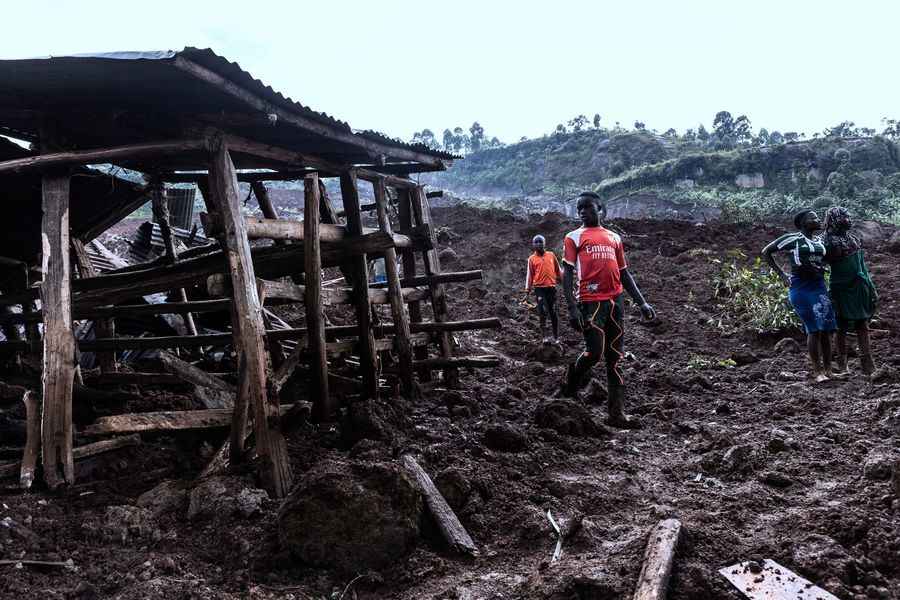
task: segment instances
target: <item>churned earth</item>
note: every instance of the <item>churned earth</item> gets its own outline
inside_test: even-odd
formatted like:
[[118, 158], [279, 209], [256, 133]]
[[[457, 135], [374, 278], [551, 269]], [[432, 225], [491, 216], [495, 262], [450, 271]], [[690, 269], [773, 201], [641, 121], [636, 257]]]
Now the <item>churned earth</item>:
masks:
[[[629, 306], [626, 330], [628, 411], [641, 417], [642, 430], [616, 431], [603, 425], [605, 394], [602, 368], [577, 402], [554, 397], [566, 364], [580, 351], [581, 337], [562, 323], [561, 346], [540, 346], [536, 315], [522, 293], [529, 239], [541, 232], [555, 251], [575, 223], [557, 214], [519, 218], [509, 213], [461, 206], [435, 210], [444, 270], [484, 269], [484, 282], [448, 286], [452, 319], [500, 316], [505, 328], [457, 334], [466, 354], [499, 354], [500, 368], [463, 372], [459, 389], [446, 389], [439, 381], [424, 385], [420, 399], [357, 403], [336, 426], [301, 425], [288, 438], [298, 486], [285, 508], [258, 489], [249, 470], [197, 483], [193, 481], [225, 434], [146, 435], [141, 446], [81, 463], [78, 485], [61, 495], [5, 489], [0, 495], [0, 514], [27, 529], [0, 528], [0, 559], [72, 560], [71, 568], [2, 567], [2, 598], [276, 598], [601, 599], [630, 598], [639, 571], [648, 532], [661, 519], [674, 516], [684, 523], [668, 597], [675, 600], [734, 599], [741, 597], [716, 571], [740, 560], [771, 558], [842, 598], [900, 598], [900, 492], [891, 481], [900, 453], [900, 354], [898, 248], [889, 248], [890, 228], [867, 229], [868, 262], [882, 299], [872, 338], [879, 370], [871, 381], [862, 376], [855, 357], [850, 378], [809, 386], [799, 330], [764, 336], [720, 326], [722, 300], [713, 298], [713, 277], [731, 249], [753, 256], [784, 229], [771, 225], [695, 224], [672, 221], [617, 221], [634, 276], [659, 314], [658, 323], [643, 324], [636, 308]], [[397, 468], [399, 456], [409, 453], [428, 471], [479, 547], [479, 556], [465, 559], [450, 552]], [[190, 391], [148, 387], [128, 410], [191, 407]], [[561, 558], [551, 561], [558, 537], [547, 519], [548, 509], [564, 530]], [[19, 398], [0, 399], [4, 414], [17, 417]], [[340, 540], [362, 530], [361, 547], [345, 548]], [[313, 514], [303, 530], [285, 514]], [[6, 383], [35, 384], [31, 381], [4, 376]]]

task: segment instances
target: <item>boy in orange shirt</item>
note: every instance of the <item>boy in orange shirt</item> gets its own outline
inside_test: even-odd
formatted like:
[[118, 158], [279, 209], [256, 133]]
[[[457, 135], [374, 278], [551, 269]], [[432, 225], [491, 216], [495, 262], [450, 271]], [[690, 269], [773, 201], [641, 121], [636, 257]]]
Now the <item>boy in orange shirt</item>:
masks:
[[545, 238], [540, 235], [535, 235], [532, 241], [533, 252], [527, 262], [526, 292], [534, 291], [536, 296], [543, 344], [550, 341], [546, 334], [546, 321], [549, 315], [553, 334], [552, 341], [556, 342], [558, 338], [558, 319], [556, 309], [556, 285], [561, 279], [561, 270], [558, 260], [552, 252], [545, 250]]

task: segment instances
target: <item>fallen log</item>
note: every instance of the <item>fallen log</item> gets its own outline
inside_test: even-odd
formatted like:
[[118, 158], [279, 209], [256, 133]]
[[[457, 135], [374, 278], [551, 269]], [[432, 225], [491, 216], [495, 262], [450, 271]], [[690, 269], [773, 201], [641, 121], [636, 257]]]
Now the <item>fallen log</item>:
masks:
[[207, 409], [233, 408], [235, 398], [237, 394], [237, 388], [229, 383], [202, 370], [182, 360], [168, 352], [159, 352], [159, 358], [165, 369], [177, 376], [186, 382], [202, 388], [206, 388], [219, 393], [200, 393], [196, 394]]
[[69, 570], [74, 570], [75, 568], [74, 562], [70, 559], [64, 562], [58, 561], [48, 561], [19, 559], [4, 559], [0, 561], [0, 566], [14, 566], [48, 568], [63, 568]]
[[[140, 435], [134, 434], [91, 443], [80, 446], [73, 449], [73, 460], [77, 460], [87, 458], [105, 452], [126, 447], [138, 445], [141, 443]], [[0, 465], [0, 479], [13, 476], [18, 473], [21, 473], [23, 462], [15, 462]]]
[[469, 535], [443, 497], [437, 489], [428, 475], [411, 455], [407, 454], [401, 458], [402, 465], [410, 476], [414, 479], [424, 496], [428, 508], [435, 519], [444, 537], [452, 550], [474, 556], [478, 554], [477, 548]]
[[632, 600], [665, 600], [668, 584], [681, 531], [681, 522], [676, 519], [668, 519], [659, 522], [650, 533], [642, 567]]
[[155, 385], [180, 385], [184, 384], [184, 380], [177, 376], [169, 373], [129, 372], [116, 372], [94, 375], [86, 378], [86, 384], [90, 387], [116, 387], [130, 385], [144, 386]]

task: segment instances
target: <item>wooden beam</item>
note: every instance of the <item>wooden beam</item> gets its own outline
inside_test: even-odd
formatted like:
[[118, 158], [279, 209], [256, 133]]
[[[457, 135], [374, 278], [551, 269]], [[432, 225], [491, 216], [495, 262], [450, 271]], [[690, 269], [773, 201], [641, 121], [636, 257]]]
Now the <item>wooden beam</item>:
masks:
[[265, 331], [252, 258], [242, 215], [235, 171], [228, 148], [222, 139], [216, 139], [209, 170], [212, 198], [225, 227], [224, 242], [232, 281], [234, 314], [238, 317], [233, 322], [235, 348], [239, 355], [243, 354], [247, 364], [247, 378], [249, 390], [249, 403], [253, 409], [256, 452], [262, 466], [264, 484], [276, 498], [284, 497], [291, 488], [292, 475], [285, 442], [279, 427], [278, 395], [268, 394], [267, 383], [271, 367], [264, 346]]
[[443, 161], [439, 158], [427, 153], [381, 143], [355, 134], [343, 125], [334, 125], [311, 119], [292, 111], [277, 106], [213, 71], [182, 56], [177, 56], [173, 62], [174, 66], [240, 101], [265, 115], [275, 114], [278, 122], [286, 123], [290, 125], [357, 148], [374, 158], [383, 157], [390, 157], [400, 160], [406, 160], [431, 166], [440, 166]]
[[[430, 206], [425, 195], [423, 188], [417, 187], [409, 192], [414, 214], [418, 217], [420, 225], [431, 225], [432, 221]], [[435, 321], [443, 322], [448, 320], [448, 312], [445, 292], [442, 283], [430, 283], [431, 301]], [[431, 249], [423, 253], [426, 275], [430, 276], [439, 275], [441, 271], [440, 260], [434, 243]], [[441, 357], [447, 359], [452, 357], [452, 346], [447, 332], [440, 332], [438, 336]], [[448, 386], [453, 387], [458, 386], [458, 372], [452, 367], [444, 369], [444, 376]]]
[[[400, 370], [400, 378], [402, 390], [407, 397], [411, 397], [414, 392], [413, 367], [413, 350], [410, 341], [411, 332], [408, 313], [403, 297], [398, 270], [396, 249], [391, 248], [386, 250], [383, 257], [393, 320], [396, 334], [395, 342]], [[378, 223], [381, 229], [389, 234], [393, 234], [391, 223], [387, 210], [387, 194], [383, 178], [373, 184]]]
[[72, 328], [71, 309], [71, 278], [69, 221], [70, 177], [66, 175], [44, 175], [42, 183], [42, 247], [42, 265], [43, 279], [40, 290], [44, 317], [43, 368], [42, 455], [44, 474], [48, 487], [55, 489], [63, 483], [74, 484], [74, 460], [72, 454], [73, 435], [72, 430], [72, 395], [75, 371], [75, 341]]
[[491, 368], [499, 366], [500, 362], [499, 357], [489, 355], [481, 356], [439, 358], [431, 358], [413, 361], [417, 367], [426, 367], [432, 369], [436, 369], [440, 368], [447, 369], [455, 369], [464, 367], [469, 368]]
[[[368, 299], [368, 267], [365, 255], [353, 257], [348, 263], [353, 279], [353, 286], [357, 320], [360, 338], [360, 357], [363, 380], [363, 397], [376, 398], [378, 390], [378, 359], [372, 327], [371, 311]], [[362, 235], [362, 226], [359, 208], [359, 198], [357, 184], [357, 175], [354, 169], [341, 174], [340, 181], [343, 206], [347, 217], [347, 230], [351, 235], [358, 236]]]
[[185, 383], [183, 379], [175, 375], [168, 373], [136, 372], [115, 372], [113, 373], [103, 373], [85, 378], [86, 386], [93, 387], [119, 387], [133, 385], [141, 387], [152, 386], [182, 385]]
[[191, 151], [202, 150], [208, 146], [204, 139], [191, 139], [139, 144], [99, 149], [50, 153], [0, 162], [0, 175], [13, 173], [42, 172], [75, 165], [117, 163], [122, 161], [151, 158]]
[[[401, 228], [410, 229], [413, 224], [413, 218], [411, 193], [410, 189], [400, 189], [398, 195], [398, 217]], [[402, 286], [404, 280], [410, 281], [416, 279], [416, 271], [417, 267], [415, 254], [412, 249], [402, 249], [401, 254], [403, 273]], [[422, 322], [421, 302], [409, 302], [410, 325]], [[414, 349], [414, 359], [420, 361], [428, 358], [427, 348], [422, 347]], [[420, 381], [431, 381], [431, 371], [423, 367], [418, 370]]]
[[[233, 409], [207, 409], [205, 410], [191, 410], [163, 411], [139, 413], [131, 413], [100, 418], [83, 430], [84, 435], [92, 436], [119, 433], [135, 433], [153, 431], [173, 431], [194, 429], [221, 428], [227, 427], [231, 424]], [[282, 411], [288, 410], [292, 405], [283, 405]]]
[[476, 556], [478, 552], [476, 545], [455, 514], [438, 490], [428, 475], [411, 455], [406, 454], [401, 457], [401, 463], [408, 474], [413, 478], [423, 495], [427, 506], [449, 546], [454, 552]]
[[448, 332], [487, 329], [498, 329], [502, 327], [502, 323], [498, 317], [455, 321], [433, 322], [422, 322], [411, 325], [412, 332], [444, 333]]
[[39, 399], [35, 393], [29, 390], [22, 396], [26, 411], [26, 445], [23, 452], [20, 475], [20, 486], [25, 489], [29, 489], [34, 481], [37, 462], [40, 451], [41, 441], [41, 420]]
[[668, 584], [681, 531], [681, 522], [676, 519], [668, 519], [659, 522], [652, 530], [648, 539], [644, 560], [632, 600], [665, 600], [667, 593]]
[[[269, 220], [278, 220], [278, 214], [272, 202], [265, 184], [261, 181], [255, 181], [251, 183], [251, 188], [261, 211], [265, 218]], [[276, 240], [275, 245], [282, 245], [286, 242], [283, 240]]]
[[330, 395], [329, 389], [327, 355], [324, 314], [321, 301], [322, 283], [322, 272], [320, 240], [320, 204], [318, 175], [312, 174], [304, 179], [304, 193], [305, 197], [304, 214], [305, 278], [306, 284], [304, 301], [308, 334], [308, 353], [311, 363], [312, 377], [310, 383], [313, 405], [313, 417], [318, 423], [331, 421], [338, 407]]
[[200, 388], [205, 388], [219, 393], [209, 394], [195, 394], [207, 409], [218, 408], [234, 408], [234, 399], [237, 395], [237, 390], [234, 386], [215, 376], [209, 374], [195, 366], [179, 358], [168, 352], [159, 352], [160, 361], [166, 370], [177, 376], [184, 381]]
[[[442, 272], [438, 274], [409, 277], [404, 272], [404, 276], [399, 282], [405, 287], [416, 287], [430, 285], [438, 283], [459, 283], [482, 279], [484, 273], [480, 270], [471, 270], [473, 271], [449, 272]], [[379, 288], [387, 287], [387, 283], [375, 283], [370, 287]]]

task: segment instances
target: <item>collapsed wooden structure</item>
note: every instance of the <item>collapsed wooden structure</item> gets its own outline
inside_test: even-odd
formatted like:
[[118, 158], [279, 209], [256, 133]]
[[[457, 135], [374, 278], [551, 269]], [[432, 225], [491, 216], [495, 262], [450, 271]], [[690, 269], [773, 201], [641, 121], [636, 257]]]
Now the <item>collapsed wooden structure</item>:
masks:
[[[4, 142], [0, 147], [0, 192], [30, 212], [20, 221], [0, 225], [21, 232], [19, 242], [0, 246], [0, 323], [6, 335], [0, 352], [43, 352], [40, 448], [44, 478], [51, 488], [74, 481], [72, 402], [78, 352], [95, 352], [104, 377], [121, 382], [154, 381], [148, 374], [117, 373], [117, 352], [130, 349], [195, 349], [231, 345], [235, 356], [236, 385], [171, 355], [162, 361], [176, 377], [218, 390], [228, 399], [206, 410], [111, 416], [78, 431], [79, 435], [131, 434], [149, 430], [231, 426], [231, 436], [216, 458], [241, 459], [251, 432], [263, 484], [277, 497], [286, 494], [292, 478], [281, 422], [291, 378], [305, 381], [314, 419], [327, 422], [341, 406], [331, 387], [352, 387], [358, 398], [375, 398], [384, 393], [384, 377], [389, 373], [406, 395], [439, 369], [448, 385], [455, 385], [459, 367], [493, 366], [494, 357], [455, 357], [450, 332], [500, 326], [496, 319], [451, 321], [444, 284], [479, 279], [481, 272], [442, 272], [427, 195], [409, 174], [445, 169], [455, 157], [420, 145], [405, 144], [373, 132], [354, 132], [348, 125], [285, 98], [212, 51], [189, 48], [179, 52], [127, 53], [0, 62], [0, 134], [32, 142], [35, 152]], [[155, 261], [97, 272], [86, 248], [91, 240], [149, 199], [165, 245], [165, 254]], [[167, 183], [196, 182], [205, 204], [205, 234], [217, 242], [177, 252], [163, 189]], [[304, 221], [281, 220], [268, 197], [265, 181], [303, 181]], [[179, 335], [160, 337], [117, 337], [116, 319], [153, 314], [180, 320]], [[265, 307], [278, 302], [303, 303], [306, 327], [289, 327]], [[246, 216], [240, 207], [239, 182], [249, 182], [264, 217]], [[102, 163], [142, 173], [147, 183], [137, 184], [85, 167]], [[347, 304], [355, 313], [355, 325], [329, 326], [324, 309]], [[198, 325], [207, 313], [229, 313], [231, 332], [209, 332]], [[324, 180], [338, 178], [344, 218], [331, 206]], [[94, 321], [96, 338], [76, 341], [72, 319]], [[370, 284], [368, 260], [384, 258], [386, 282]], [[37, 448], [31, 439], [21, 469], [32, 479]], [[323, 286], [322, 269], [339, 267], [343, 276], [334, 286]], [[374, 323], [372, 306], [390, 305], [391, 322]], [[102, 197], [82, 184], [82, 178], [101, 181], [112, 191]], [[334, 374], [332, 363], [338, 357], [352, 368], [351, 376]], [[361, 182], [371, 186], [374, 203], [360, 205]], [[169, 301], [140, 304], [134, 299], [164, 292]], [[376, 228], [364, 227], [364, 211], [374, 211]], [[28, 393], [29, 415], [37, 412], [33, 393]]]

